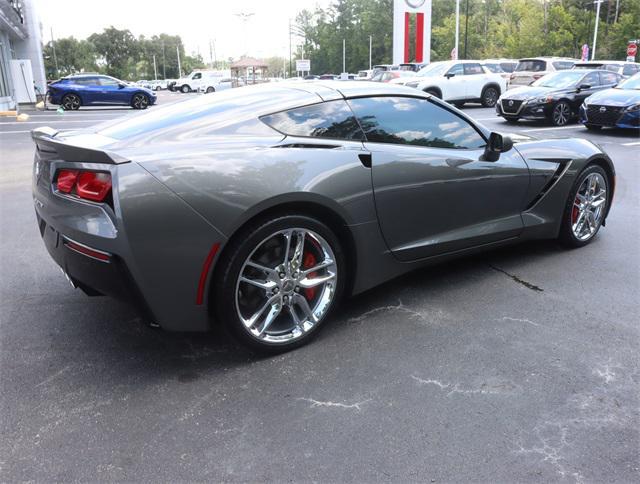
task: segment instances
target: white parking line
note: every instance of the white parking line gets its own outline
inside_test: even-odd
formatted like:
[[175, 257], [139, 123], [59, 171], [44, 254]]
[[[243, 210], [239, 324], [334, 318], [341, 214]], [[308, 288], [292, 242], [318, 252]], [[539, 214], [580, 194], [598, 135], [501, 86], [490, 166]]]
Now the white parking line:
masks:
[[28, 133], [32, 132], [29, 130], [25, 130], [27, 131], [0, 131], [0, 134], [4, 134], [19, 133]]
[[552, 130], [571, 129], [582, 128], [582, 126], [574, 125], [571, 126], [550, 127], [548, 127], [519, 130], [523, 132], [540, 131]]
[[[101, 120], [94, 119], [89, 119], [85, 120], [57, 120], [43, 121], [26, 121], [4, 122], [0, 122], [0, 126], [5, 125], [12, 125], [37, 124], [41, 124], [45, 123], [49, 124], [54, 123], [93, 123], [95, 124]], [[111, 119], [105, 119], [106, 121]]]
[[622, 143], [622, 146], [636, 146], [640, 145], [640, 141], [635, 141], [637, 142]]
[[489, 121], [502, 120], [502, 118], [497, 116], [490, 118], [479, 118], [475, 120], [477, 121]]

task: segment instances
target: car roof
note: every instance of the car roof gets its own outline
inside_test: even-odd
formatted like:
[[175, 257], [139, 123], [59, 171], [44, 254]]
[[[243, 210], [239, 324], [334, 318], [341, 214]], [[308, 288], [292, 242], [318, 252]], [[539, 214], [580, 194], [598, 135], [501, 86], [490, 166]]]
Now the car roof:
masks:
[[410, 95], [422, 97], [423, 92], [397, 84], [363, 81], [349, 81], [345, 80], [327, 81], [307, 81], [304, 83], [296, 83], [291, 86], [297, 89], [302, 89], [306, 91], [317, 95], [326, 101], [335, 99], [365, 96], [390, 95]]
[[577, 59], [565, 57], [546, 56], [543, 56], [539, 57], [531, 57], [523, 58], [519, 59], [519, 62], [523, 61], [536, 60], [561, 60], [577, 62]]

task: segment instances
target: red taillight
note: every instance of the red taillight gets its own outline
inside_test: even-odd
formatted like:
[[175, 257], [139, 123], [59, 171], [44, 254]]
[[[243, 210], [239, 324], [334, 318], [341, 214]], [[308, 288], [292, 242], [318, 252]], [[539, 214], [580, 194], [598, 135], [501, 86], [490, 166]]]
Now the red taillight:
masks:
[[111, 176], [109, 173], [99, 172], [81, 172], [78, 178], [76, 189], [79, 197], [82, 198], [94, 201], [101, 202], [105, 199], [111, 189]]
[[56, 179], [58, 191], [67, 194], [74, 194], [83, 199], [99, 202], [103, 202], [109, 194], [112, 186], [110, 173], [89, 171], [73, 170], [63, 169], [59, 171]]
[[72, 190], [76, 183], [79, 171], [77, 170], [59, 170], [57, 178], [57, 186], [59, 191], [63, 193], [71, 193]]

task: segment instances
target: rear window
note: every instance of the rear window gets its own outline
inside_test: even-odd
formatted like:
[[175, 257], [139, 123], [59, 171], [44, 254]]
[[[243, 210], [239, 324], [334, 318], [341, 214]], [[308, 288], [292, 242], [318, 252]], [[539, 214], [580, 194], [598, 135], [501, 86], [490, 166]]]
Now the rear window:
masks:
[[351, 110], [343, 100], [336, 100], [289, 110], [261, 117], [261, 120], [269, 126], [286, 135], [294, 136], [352, 140], [364, 140], [362, 131]]
[[500, 63], [500, 66], [503, 71], [507, 73], [512, 73], [515, 69], [517, 65], [516, 63], [510, 62], [504, 62]]
[[574, 62], [570, 61], [553, 61], [552, 63], [555, 69], [558, 70], [567, 70], [572, 68], [574, 64]]
[[625, 76], [631, 76], [638, 72], [640, 69], [640, 67], [634, 64], [626, 64], [623, 69], [622, 74]]
[[505, 72], [501, 67], [500, 65], [496, 64], [485, 63], [484, 66], [486, 68], [492, 73], [501, 73]]
[[472, 63], [474, 64], [468, 63], [464, 65], [464, 74], [467, 75], [483, 74], [484, 72], [480, 64]]
[[546, 70], [546, 62], [543, 60], [523, 60], [518, 63], [516, 70], [518, 72], [528, 71], [537, 72], [541, 72]]

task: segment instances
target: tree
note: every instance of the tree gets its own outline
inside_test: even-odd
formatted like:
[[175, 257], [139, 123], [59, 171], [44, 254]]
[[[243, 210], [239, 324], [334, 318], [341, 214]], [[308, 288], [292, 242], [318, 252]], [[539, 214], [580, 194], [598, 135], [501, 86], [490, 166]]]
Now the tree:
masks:
[[[47, 78], [51, 79], [77, 73], [97, 70], [96, 59], [96, 52], [93, 44], [85, 40], [78, 40], [73, 37], [58, 39], [53, 45], [50, 41], [44, 46], [43, 53]], [[58, 72], [56, 72], [56, 59], [58, 67]], [[53, 53], [55, 45], [55, 59]]]
[[112, 26], [106, 29], [101, 33], [92, 34], [88, 39], [95, 47], [97, 53], [106, 73], [117, 78], [127, 79], [135, 77], [135, 62], [136, 58], [139, 53], [139, 46], [135, 38], [129, 30], [119, 30]]

